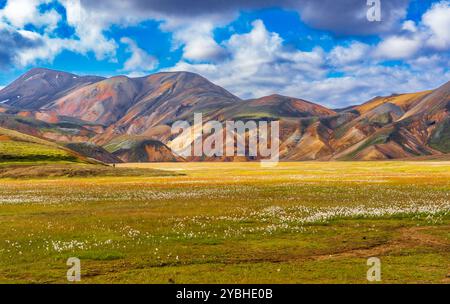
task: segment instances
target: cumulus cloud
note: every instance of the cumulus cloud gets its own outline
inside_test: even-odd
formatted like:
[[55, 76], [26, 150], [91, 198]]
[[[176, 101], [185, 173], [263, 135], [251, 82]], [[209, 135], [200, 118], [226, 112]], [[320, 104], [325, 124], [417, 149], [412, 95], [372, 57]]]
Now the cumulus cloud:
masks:
[[193, 64], [183, 60], [170, 70], [186, 70], [199, 73], [229, 89], [234, 93], [246, 98], [265, 95], [279, 92], [287, 84], [296, 81], [304, 81], [324, 77], [325, 73], [323, 68], [324, 60], [324, 51], [320, 48], [316, 48], [310, 52], [286, 49], [283, 45], [283, 39], [276, 33], [269, 32], [261, 20], [257, 20], [252, 23], [253, 28], [250, 32], [242, 34], [235, 34], [222, 44], [229, 56], [217, 64]]
[[139, 48], [135, 41], [126, 37], [121, 38], [122, 43], [127, 45], [127, 52], [131, 53], [131, 55], [125, 62], [123, 67], [123, 71], [127, 72], [131, 72], [130, 76], [141, 76], [150, 71], [154, 70], [158, 64], [158, 60], [154, 57], [150, 55], [145, 51], [143, 49]]
[[379, 44], [377, 49], [374, 53], [376, 57], [387, 59], [406, 59], [411, 57], [416, 54], [421, 47], [421, 40], [417, 37], [411, 37], [393, 36], [386, 39]]
[[433, 5], [433, 6], [429, 11], [425, 13], [422, 19], [423, 24], [428, 27], [431, 31], [431, 36], [428, 41], [428, 45], [437, 49], [442, 50], [446, 50], [450, 48], [450, 1], [443, 1]]
[[[323, 1], [301, 0], [254, 0], [242, 1], [234, 0], [222, 1], [200, 0], [196, 1], [172, 0], [137, 0], [123, 1], [119, 0], [101, 1], [75, 0], [58, 0], [66, 10], [67, 24], [75, 30], [75, 36], [70, 39], [60, 39], [51, 33], [63, 18], [53, 9], [42, 12], [39, 5], [52, 3], [48, 0], [8, 0], [5, 7], [0, 12], [0, 23], [5, 22], [18, 30], [22, 30], [29, 24], [45, 29], [45, 33], [40, 35], [40, 40], [44, 41], [41, 49], [36, 49], [35, 56], [30, 49], [19, 64], [27, 64], [41, 60], [51, 61], [57, 54], [66, 49], [83, 54], [92, 52], [98, 60], [115, 60], [118, 43], [104, 34], [114, 24], [125, 26], [136, 24], [144, 20], [154, 19], [162, 22], [161, 29], [173, 33], [174, 47], [182, 47], [184, 59], [196, 62], [216, 61], [228, 55], [223, 48], [214, 39], [214, 28], [225, 25], [235, 19], [240, 11], [278, 6], [284, 8], [298, 11], [303, 20], [313, 26], [340, 33], [372, 33], [389, 29], [398, 21], [405, 9], [408, 0], [394, 0], [383, 3], [383, 23], [368, 23], [367, 19], [360, 17], [366, 15], [367, 6], [364, 0], [344, 0], [346, 3], [328, 0]], [[11, 54], [20, 50], [11, 49]], [[49, 47], [49, 51], [42, 48]]]
[[337, 46], [332, 49], [329, 55], [328, 59], [332, 65], [338, 67], [347, 66], [351, 64], [359, 62], [366, 59], [369, 55], [368, 53], [370, 48], [368, 45], [357, 41], [353, 41], [350, 45], [346, 46]]
[[[0, 65], [6, 68], [13, 66], [19, 68], [42, 61], [51, 62], [62, 50], [68, 50], [82, 54], [93, 53], [98, 60], [107, 59], [114, 60], [117, 46], [114, 40], [106, 38], [103, 32], [109, 25], [102, 16], [88, 11], [76, 0], [60, 0], [61, 4], [66, 7], [67, 23], [75, 29], [76, 37], [68, 38], [59, 38], [53, 33], [62, 18], [54, 9], [42, 11], [39, 6], [50, 2], [46, 0], [9, 0], [0, 12], [0, 28], [1, 34], [0, 39], [5, 40], [0, 46]], [[26, 28], [30, 25], [43, 30], [41, 31], [32, 31]]]
[[[437, 87], [447, 82], [450, 77], [449, 70], [442, 67], [437, 67], [432, 69], [428, 66], [416, 66], [412, 68], [401, 66], [365, 65], [361, 65], [356, 69], [342, 77], [332, 77], [320, 79], [308, 82], [293, 82], [289, 85], [283, 88], [282, 93], [288, 95], [303, 98], [323, 104], [333, 108], [344, 107], [353, 104], [359, 104], [376, 96], [387, 96], [392, 94], [422, 91]], [[445, 58], [433, 59], [437, 62], [442, 62], [449, 59]]]
[[[224, 50], [218, 45], [212, 36], [208, 33], [192, 33], [190, 30], [186, 32], [184, 31], [177, 32], [175, 36], [182, 41], [185, 41], [184, 52], [184, 58], [196, 61], [215, 60], [221, 57], [225, 54]], [[193, 36], [190, 36], [191, 32]]]
[[194, 61], [216, 61], [226, 55], [224, 49], [215, 41], [213, 32], [216, 26], [225, 25], [232, 20], [223, 15], [221, 18], [217, 17], [214, 21], [199, 18], [194, 20], [176, 19], [168, 19], [161, 25], [161, 29], [168, 32], [173, 32], [173, 44], [174, 48], [181, 47], [183, 48], [183, 58]]
[[[42, 46], [44, 42], [40, 38], [34, 37], [33, 33], [24, 31], [17, 31], [9, 26], [5, 26], [2, 28], [0, 28], [0, 67], [5, 68], [9, 67], [13, 63], [21, 61], [21, 55], [29, 51]], [[13, 52], [10, 50], [16, 50]]]
[[[37, 8], [48, 0], [16, 0], [7, 2], [4, 8], [0, 10], [0, 67], [5, 68], [12, 66], [24, 66], [40, 57], [45, 53], [44, 57], [50, 54], [55, 47], [47, 48], [46, 38], [48, 33], [53, 32], [62, 17], [53, 9], [47, 10], [42, 12]], [[38, 28], [43, 28], [45, 34], [41, 34], [25, 29], [27, 25], [32, 25]]]
[[414, 33], [417, 32], [417, 27], [414, 21], [410, 20], [408, 20], [404, 22], [402, 26], [402, 30], [407, 31]]
[[32, 24], [39, 27], [44, 26], [50, 31], [54, 29], [59, 21], [61, 20], [61, 16], [53, 9], [43, 12], [39, 12], [38, 6], [49, 1], [47, 0], [16, 0], [12, 1], [8, 1], [5, 6], [0, 12], [0, 19], [4, 19], [12, 25], [18, 28], [22, 28], [28, 24]]
[[[0, 10], [0, 67], [14, 66], [19, 67], [30, 65], [42, 60], [50, 61], [62, 51], [67, 50], [82, 54], [94, 54], [98, 60], [116, 60], [116, 53], [120, 43], [127, 45], [128, 58], [123, 64], [123, 71], [135, 76], [152, 71], [159, 62], [129, 38], [122, 38], [119, 42], [111, 38], [105, 33], [114, 25], [125, 27], [150, 19], [159, 21], [161, 30], [172, 33], [173, 47], [182, 49], [182, 59], [171, 70], [185, 70], [199, 73], [244, 98], [257, 97], [274, 93], [279, 93], [308, 99], [336, 107], [353, 103], [359, 103], [374, 96], [398, 92], [413, 91], [435, 87], [449, 79], [448, 69], [450, 40], [449, 1], [445, 0], [435, 4], [426, 12], [421, 20], [404, 20], [409, 0], [382, 1], [382, 22], [368, 22], [366, 17], [367, 7], [365, 0], [252, 0], [244, 1], [232, 0], [224, 1], [200, 0], [196, 1], [174, 0], [135, 0], [123, 1], [57, 0], [66, 10], [65, 21], [74, 31], [74, 36], [67, 38], [59, 38], [54, 31], [62, 17], [54, 10], [41, 11], [38, 7], [43, 3], [52, 3], [47, 0], [8, 0], [5, 8]], [[311, 27], [333, 32], [337, 35], [355, 35], [377, 34], [381, 41], [375, 45], [358, 42], [358, 36], [352, 36], [354, 40], [342, 42], [327, 52], [318, 46], [308, 52], [286, 47], [282, 35], [267, 30], [263, 22], [258, 20], [253, 23], [250, 32], [237, 34], [220, 43], [214, 39], [214, 31], [236, 19], [241, 10], [280, 7], [298, 12], [301, 19]], [[403, 59], [400, 65], [383, 65], [384, 60]], [[29, 31], [29, 24], [39, 28], [38, 32]]]
[[105, 37], [104, 32], [116, 19], [107, 12], [96, 11], [92, 11], [83, 6], [79, 0], [59, 0], [65, 7], [67, 18], [67, 23], [75, 29], [76, 35], [78, 38], [76, 47], [77, 51], [84, 54], [90, 51], [94, 52], [97, 59], [102, 60], [106, 58], [114, 59], [116, 54], [117, 44], [113, 39], [109, 39]]
[[401, 0], [381, 1], [381, 22], [372, 22], [368, 21], [367, 16], [368, 6], [366, 0], [342, 0], [338, 1], [332, 0], [324, 0], [320, 1], [314, 0], [297, 1], [295, 6], [299, 11], [300, 15], [305, 22], [315, 28], [331, 31], [338, 34], [379, 34], [388, 32], [397, 27], [399, 22], [405, 17], [410, 0]]
[[[92, 51], [99, 60], [107, 59], [115, 61], [118, 44], [112, 39], [105, 38], [104, 32], [113, 24], [124, 26], [136, 24], [144, 20], [153, 19], [162, 21], [161, 29], [173, 33], [174, 47], [182, 47], [184, 59], [198, 62], [215, 61], [227, 55], [224, 49], [215, 42], [213, 33], [214, 29], [230, 22], [243, 10], [264, 8], [276, 6], [298, 11], [302, 19], [311, 26], [335, 32], [339, 34], [364, 34], [379, 33], [391, 30], [404, 15], [408, 0], [392, 0], [388, 2], [383, 2], [382, 10], [383, 22], [371, 23], [367, 21], [366, 14], [368, 8], [365, 1], [359, 0], [342, 0], [346, 3], [330, 0], [321, 1], [305, 0], [254, 0], [242, 1], [234, 0], [222, 1], [200, 0], [195, 1], [173, 0], [137, 0], [123, 1], [119, 0], [101, 1], [75, 0], [58, 0], [66, 8], [67, 23], [75, 29], [77, 40], [59, 44], [56, 40], [54, 45], [61, 45], [61, 49], [47, 52], [49, 57], [65, 49], [65, 45], [69, 45], [71, 50], [84, 54]], [[61, 17], [53, 9], [45, 13], [40, 13], [37, 6], [49, 0], [21, 0], [13, 1], [9, 0], [4, 10], [4, 14], [8, 15], [15, 27], [22, 27], [27, 23], [47, 27], [48, 31], [56, 26]], [[52, 58], [41, 58], [46, 52], [42, 51], [36, 53], [35, 59], [45, 59], [52, 60]]]
[[237, 14], [239, 11], [253, 9], [277, 7], [298, 11], [305, 22], [314, 27], [335, 32], [341, 34], [368, 34], [379, 33], [392, 30], [405, 15], [409, 0], [398, 0], [382, 1], [382, 22], [369, 22], [366, 17], [368, 8], [366, 0], [324, 0], [320, 1], [314, 0], [229, 0], [225, 1], [213, 0], [198, 0], [194, 1], [176, 0], [135, 0], [123, 1], [119, 0], [99, 1], [82, 0], [83, 5], [95, 11], [109, 11], [114, 14], [120, 12], [132, 16], [150, 15], [165, 19], [195, 19], [199, 18], [212, 20], [220, 16]]
[[405, 32], [395, 35], [389, 35], [382, 40], [374, 52], [375, 56], [382, 59], [409, 59], [419, 55], [423, 55], [431, 51], [448, 51], [450, 48], [450, 1], [445, 0], [434, 4], [423, 16], [419, 24], [411, 20], [404, 21], [402, 28]]
[[[412, 58], [403, 65], [391, 66], [384, 65], [373, 54], [378, 47], [355, 41], [335, 47], [327, 53], [322, 48], [316, 48], [309, 52], [285, 48], [283, 39], [279, 34], [268, 31], [263, 22], [259, 20], [253, 22], [251, 31], [243, 34], [235, 34], [221, 45], [230, 56], [217, 63], [204, 63], [196, 64], [183, 60], [170, 70], [185, 70], [198, 73], [238, 95], [243, 98], [255, 98], [275, 93], [302, 98], [320, 103], [332, 107], [341, 107], [351, 104], [361, 103], [376, 96], [407, 92], [413, 92], [436, 87], [450, 79], [448, 67], [449, 56], [445, 54]], [[336, 72], [343, 73], [341, 77], [334, 77], [329, 75]], [[398, 56], [402, 51], [396, 50]]]

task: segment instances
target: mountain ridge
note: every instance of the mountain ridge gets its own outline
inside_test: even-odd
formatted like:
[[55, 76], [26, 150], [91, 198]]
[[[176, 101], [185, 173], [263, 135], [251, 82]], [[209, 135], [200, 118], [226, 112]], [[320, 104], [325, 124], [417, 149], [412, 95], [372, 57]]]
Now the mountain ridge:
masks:
[[54, 141], [69, 142], [88, 142], [100, 146], [93, 154], [102, 154], [101, 146], [107, 146], [112, 142], [137, 142], [132, 146], [139, 150], [123, 149], [110, 158], [118, 157], [124, 161], [154, 161], [159, 160], [182, 161], [182, 159], [172, 155], [166, 147], [177, 135], [171, 134], [171, 124], [178, 120], [193, 120], [193, 113], [202, 113], [205, 120], [280, 120], [280, 151], [282, 160], [370, 160], [404, 158], [450, 153], [449, 127], [450, 123], [450, 81], [436, 89], [416, 93], [396, 94], [384, 97], [376, 97], [364, 103], [342, 109], [334, 110], [313, 102], [297, 98], [276, 94], [248, 100], [243, 100], [199, 75], [188, 72], [163, 72], [136, 78], [121, 76], [106, 78], [94, 76], [79, 76], [74, 74], [40, 68], [31, 70], [0, 91], [0, 100], [6, 98], [0, 106], [0, 125]]

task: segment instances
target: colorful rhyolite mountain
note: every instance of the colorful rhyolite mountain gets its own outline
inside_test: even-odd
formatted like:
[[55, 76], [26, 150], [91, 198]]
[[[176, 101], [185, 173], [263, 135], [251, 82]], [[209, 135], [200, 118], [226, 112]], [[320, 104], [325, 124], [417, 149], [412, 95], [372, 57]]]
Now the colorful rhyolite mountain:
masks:
[[[375, 98], [361, 105], [335, 111], [301, 99], [275, 95], [244, 101], [197, 74], [185, 72], [161, 73], [139, 78], [120, 76], [106, 79], [94, 76], [82, 76], [45, 69], [33, 69], [0, 91], [0, 127], [11, 129], [62, 144], [78, 153], [107, 162], [120, 162], [182, 161], [187, 160], [172, 153], [169, 147], [177, 136], [170, 133], [173, 121], [182, 120], [192, 121], [194, 113], [202, 113], [204, 121], [212, 119], [221, 121], [232, 120], [280, 120], [280, 155], [282, 160], [368, 160], [405, 159], [422, 156], [439, 156], [450, 152], [450, 82], [434, 90], [409, 94], [403, 94]], [[192, 160], [233, 160], [198, 157]]]

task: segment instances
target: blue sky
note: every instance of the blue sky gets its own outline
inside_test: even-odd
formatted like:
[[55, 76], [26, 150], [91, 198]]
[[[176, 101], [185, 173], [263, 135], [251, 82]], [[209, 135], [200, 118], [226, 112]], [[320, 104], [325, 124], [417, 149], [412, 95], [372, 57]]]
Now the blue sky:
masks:
[[121, 74], [137, 77], [161, 71], [185, 70], [198, 73], [243, 98], [253, 98], [276, 93], [302, 98], [333, 107], [340, 107], [363, 102], [375, 96], [424, 90], [434, 88], [450, 80], [450, 0], [380, 0], [381, 22], [368, 22], [366, 15], [371, 6], [367, 5], [367, 0], [276, 0], [221, 1], [207, 0], [188, 1], [182, 0], [131, 0], [127, 1], [47, 0], [0, 0], [0, 87], [6, 85], [32, 67], [44, 67], [77, 73], [110, 76]]

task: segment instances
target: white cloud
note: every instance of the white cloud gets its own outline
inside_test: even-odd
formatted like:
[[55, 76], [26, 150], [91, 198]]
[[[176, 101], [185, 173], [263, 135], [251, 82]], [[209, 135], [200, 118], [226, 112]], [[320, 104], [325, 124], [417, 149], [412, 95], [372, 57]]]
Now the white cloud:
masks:
[[213, 61], [223, 56], [224, 55], [224, 51], [216, 42], [212, 36], [212, 32], [199, 32], [195, 29], [189, 28], [189, 29], [176, 32], [175, 35], [176, 39], [185, 43], [183, 57], [190, 60], [199, 61], [211, 60]]
[[183, 48], [183, 58], [188, 60], [200, 62], [201, 61], [215, 61], [220, 59], [226, 55], [224, 49], [214, 40], [214, 29], [219, 26], [223, 26], [230, 22], [236, 16], [224, 14], [223, 16], [208, 16], [208, 18], [175, 18], [173, 17], [165, 18], [160, 28], [164, 31], [173, 33], [173, 48], [175, 49], [181, 47]]
[[[183, 57], [177, 65], [169, 70], [186, 70], [199, 73], [244, 98], [256, 97], [277, 93], [313, 100], [331, 106], [341, 106], [350, 103], [359, 103], [372, 97], [396, 92], [415, 91], [432, 88], [450, 79], [448, 68], [450, 40], [449, 11], [450, 1], [442, 1], [432, 6], [419, 22], [406, 20], [395, 34], [389, 34], [393, 25], [405, 15], [406, 0], [391, 1], [398, 10], [390, 10], [394, 16], [386, 28], [380, 44], [373, 46], [356, 41], [335, 47], [328, 53], [318, 46], [307, 52], [285, 47], [282, 36], [267, 30], [262, 21], [255, 21], [248, 33], [234, 35], [226, 41], [219, 43], [213, 38], [216, 27], [224, 26], [236, 18], [238, 2], [234, 0], [233, 9], [219, 10], [220, 14], [214, 14], [199, 3], [189, 4], [185, 1], [116, 1], [58, 0], [66, 9], [67, 23], [75, 29], [74, 37], [64, 39], [58, 38], [52, 32], [61, 17], [53, 9], [42, 14], [37, 8], [38, 4], [51, 2], [47, 0], [9, 0], [4, 10], [0, 10], [0, 29], [16, 33], [20, 36], [12, 46], [25, 45], [11, 57], [17, 66], [27, 66], [43, 60], [50, 62], [64, 49], [83, 54], [93, 53], [98, 60], [115, 60], [118, 43], [104, 33], [114, 25], [125, 27], [150, 19], [161, 21], [161, 30], [172, 33], [174, 47], [183, 49]], [[332, 0], [326, 1], [330, 10], [317, 15], [318, 1], [302, 0], [297, 8], [304, 13], [301, 17], [321, 28], [335, 27], [341, 31], [358, 30], [349, 26], [349, 20], [354, 28], [361, 20], [354, 20], [353, 12], [346, 12], [347, 7]], [[125, 37], [121, 42], [128, 45], [130, 56], [123, 65], [123, 70], [131, 76], [140, 76], [156, 67], [157, 60], [136, 45], [135, 41]], [[403, 58], [403, 64], [398, 66], [383, 66], [380, 61]], [[28, 22], [45, 29], [40, 34], [23, 29]], [[344, 15], [335, 20], [331, 17], [337, 9]], [[229, 5], [229, 2], [218, 1], [210, 5]], [[344, 77], [329, 77], [334, 72], [342, 73]], [[195, 19], [189, 18], [191, 9], [197, 14]], [[174, 9], [178, 9], [178, 14], [168, 14]], [[365, 2], [357, 0], [365, 10]], [[263, 5], [255, 1], [253, 7]], [[184, 13], [180, 5], [189, 12]], [[20, 37], [28, 41], [20, 41]], [[360, 32], [367, 32], [368, 28]]]
[[130, 76], [141, 76], [150, 71], [154, 70], [158, 64], [158, 60], [154, 57], [150, 55], [145, 51], [143, 49], [139, 48], [135, 41], [126, 37], [121, 38], [122, 43], [128, 45], [127, 52], [131, 53], [131, 57], [126, 60], [123, 67], [123, 71], [131, 72]]
[[39, 27], [44, 26], [50, 31], [54, 29], [59, 21], [61, 20], [61, 16], [53, 9], [42, 13], [38, 10], [38, 6], [44, 3], [48, 2], [48, 0], [15, 0], [13, 1], [8, 1], [5, 6], [3, 10], [0, 11], [0, 18], [4, 18], [8, 22], [14, 26], [18, 28], [22, 28], [28, 24], [32, 24]]
[[115, 60], [117, 45], [113, 39], [109, 39], [105, 37], [104, 32], [107, 28], [113, 24], [115, 20], [112, 16], [100, 10], [96, 11], [87, 10], [81, 4], [79, 0], [60, 0], [66, 9], [67, 23], [74, 28], [78, 39], [74, 48], [79, 52], [85, 54], [90, 51], [94, 52], [97, 59], [100, 60], [107, 58]]
[[[332, 107], [337, 107], [355, 103], [360, 103], [376, 96], [394, 93], [411, 92], [434, 88], [446, 82], [450, 79], [448, 54], [435, 54], [430, 48], [434, 37], [439, 37], [441, 45], [434, 44], [434, 49], [445, 46], [446, 38], [450, 31], [450, 27], [446, 26], [449, 14], [445, 14], [449, 1], [443, 1], [431, 8], [424, 16], [422, 21], [417, 23], [407, 19], [395, 35], [387, 35], [375, 46], [356, 41], [334, 47], [328, 54], [319, 47], [307, 52], [292, 49], [288, 49], [283, 46], [284, 41], [279, 34], [269, 32], [261, 21], [254, 22], [252, 30], [248, 33], [234, 35], [220, 45], [228, 57], [217, 62], [209, 61], [198, 63], [182, 60], [170, 70], [186, 70], [199, 73], [243, 98], [253, 98], [274, 93], [279, 93], [320, 102]], [[404, 64], [389, 66], [383, 65], [383, 60], [403, 60]], [[330, 73], [344, 74], [340, 77], [329, 77]], [[427, 19], [433, 18], [433, 22]]]
[[47, 60], [51, 61], [63, 48], [63, 43], [61, 43], [61, 39], [51, 39], [46, 36], [42, 36], [34, 32], [20, 30], [19, 32], [25, 37], [27, 37], [30, 41], [34, 41], [39, 42], [36, 47], [24, 49], [17, 53], [16, 60], [16, 65], [23, 67], [33, 64], [38, 60]]
[[[373, 52], [379, 48], [355, 41], [343, 46], [337, 46], [327, 53], [319, 47], [307, 52], [285, 48], [279, 34], [268, 31], [261, 20], [254, 22], [250, 32], [242, 34], [235, 34], [221, 45], [230, 56], [219, 62], [194, 64], [183, 60], [170, 70], [184, 70], [198, 73], [243, 98], [255, 98], [275, 93], [311, 100], [332, 107], [340, 107], [363, 102], [376, 96], [424, 90], [437, 87], [450, 79], [450, 73], [448, 69], [448, 55], [425, 56], [414, 59], [415, 44], [413, 50], [407, 52], [396, 46], [397, 41], [388, 41], [384, 47], [391, 52], [384, 55], [410, 57], [406, 63], [410, 65], [386, 66], [373, 57]], [[340, 72], [345, 74], [341, 77], [329, 77], [330, 72]], [[408, 49], [408, 42], [399, 41]]]
[[407, 31], [414, 33], [417, 32], [417, 27], [415, 22], [411, 20], [408, 20], [404, 22], [402, 26], [402, 30]]
[[[417, 66], [412, 68], [395, 66], [369, 65], [361, 65], [351, 73], [347, 73], [346, 76], [333, 78], [323, 78], [318, 80], [307, 82], [294, 82], [283, 88], [282, 93], [288, 95], [303, 98], [323, 104], [330, 107], [342, 107], [354, 104], [359, 104], [376, 96], [385, 96], [397, 93], [417, 92], [438, 87], [450, 79], [450, 72], [442, 67], [435, 67]], [[446, 59], [440, 58], [441, 63]]]
[[368, 52], [370, 48], [369, 46], [363, 43], [357, 41], [353, 41], [348, 47], [342, 46], [337, 46], [333, 48], [329, 55], [329, 59], [331, 64], [338, 67], [356, 63], [360, 61], [365, 60], [368, 56]]
[[248, 33], [234, 35], [228, 40], [222, 43], [222, 47], [227, 51], [228, 57], [218, 63], [198, 64], [193, 64], [183, 60], [170, 70], [186, 70], [199, 73], [225, 87], [244, 98], [260, 96], [279, 92], [287, 84], [294, 82], [304, 81], [308, 79], [318, 79], [325, 76], [325, 72], [322, 66], [325, 62], [322, 48], [316, 48], [310, 52], [304, 52], [296, 50], [288, 50], [283, 45], [283, 39], [276, 33], [272, 33], [267, 30], [262, 21], [258, 20], [252, 23], [253, 29]]
[[422, 41], [416, 37], [393, 36], [386, 39], [380, 43], [374, 53], [375, 57], [386, 59], [405, 59], [410, 58], [414, 55], [421, 49]]
[[446, 50], [450, 48], [450, 1], [442, 1], [438, 3], [433, 5], [431, 9], [424, 14], [422, 21], [424, 25], [431, 29], [431, 36], [428, 41], [428, 45], [440, 50]]
[[124, 1], [110, 1], [106, 6], [102, 3], [92, 5], [83, 0], [58, 0], [66, 9], [67, 24], [75, 29], [75, 37], [64, 39], [58, 38], [52, 33], [61, 19], [60, 15], [53, 9], [44, 13], [39, 12], [38, 6], [44, 3], [49, 3], [49, 0], [9, 0], [4, 9], [0, 10], [0, 29], [5, 26], [12, 27], [19, 31], [29, 24], [45, 28], [44, 34], [36, 34], [43, 43], [41, 47], [27, 50], [25, 54], [17, 54], [18, 59], [15, 64], [23, 66], [41, 61], [51, 62], [57, 54], [64, 50], [68, 50], [85, 55], [92, 52], [98, 60], [109, 60], [115, 63], [118, 45], [115, 40], [106, 36], [105, 32], [113, 25], [119, 25], [123, 27], [135, 25], [144, 20], [157, 20], [162, 22], [161, 29], [165, 31], [173, 33], [174, 47], [183, 47], [184, 58], [188, 60], [199, 61], [217, 60], [224, 55], [223, 49], [214, 41], [213, 32], [217, 26], [224, 25], [231, 21], [236, 16], [232, 14], [210, 14], [202, 18], [193, 19], [188, 17], [172, 16], [149, 10], [140, 10], [137, 4]]
[[[66, 7], [67, 23], [75, 29], [76, 37], [63, 39], [56, 36], [54, 32], [58, 23], [62, 17], [53, 9], [47, 11], [42, 13], [38, 7], [42, 4], [51, 2], [47, 0], [9, 0], [4, 8], [0, 12], [0, 29], [7, 30], [10, 34], [28, 40], [34, 47], [26, 47], [19, 49], [10, 49], [8, 51], [13, 62], [8, 62], [18, 67], [23, 67], [34, 64], [40, 61], [52, 62], [55, 57], [64, 50], [68, 50], [85, 55], [90, 52], [94, 53], [98, 60], [108, 59], [112, 61], [115, 60], [117, 44], [113, 39], [109, 39], [105, 37], [104, 32], [111, 24], [106, 21], [108, 16], [85, 10], [78, 0], [59, 0]], [[26, 30], [25, 27], [30, 24], [43, 29], [42, 33]]]
[[377, 48], [374, 52], [375, 56], [381, 59], [408, 59], [422, 55], [427, 52], [434, 51], [446, 51], [450, 49], [450, 1], [446, 0], [434, 4], [422, 17], [421, 22], [418, 24], [411, 20], [404, 21], [402, 28], [405, 32], [400, 35], [394, 35], [386, 37], [380, 42]]

